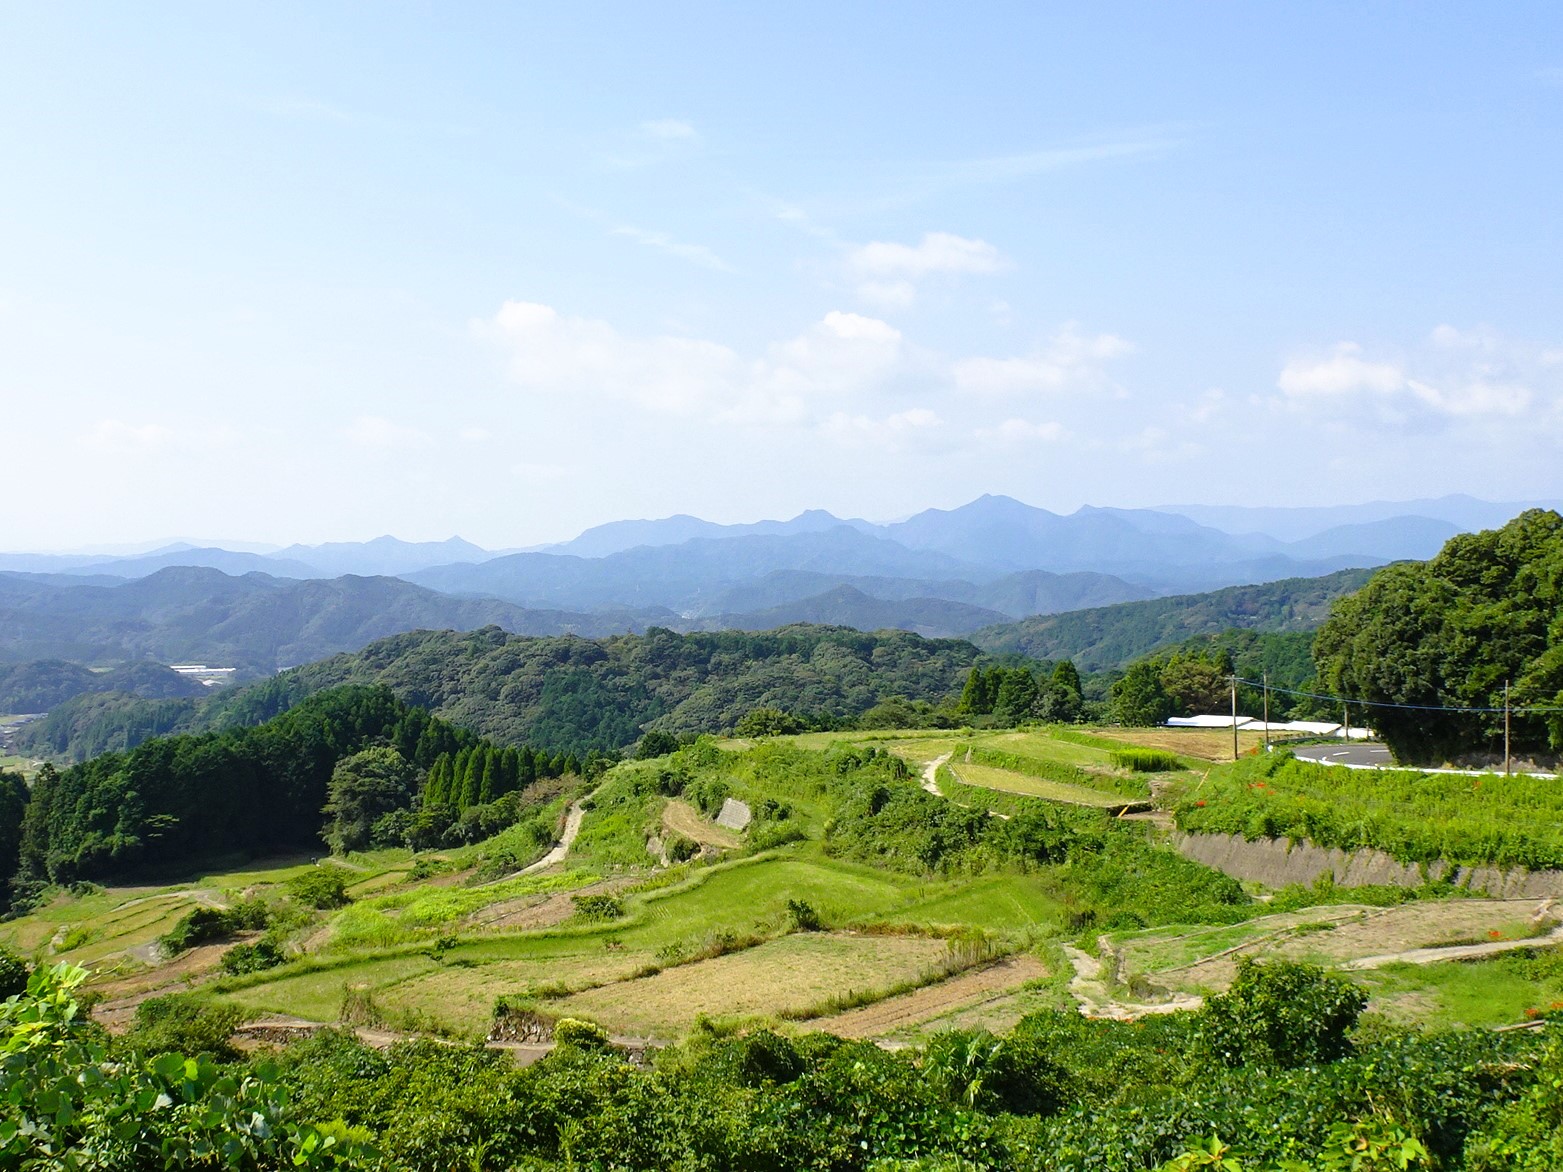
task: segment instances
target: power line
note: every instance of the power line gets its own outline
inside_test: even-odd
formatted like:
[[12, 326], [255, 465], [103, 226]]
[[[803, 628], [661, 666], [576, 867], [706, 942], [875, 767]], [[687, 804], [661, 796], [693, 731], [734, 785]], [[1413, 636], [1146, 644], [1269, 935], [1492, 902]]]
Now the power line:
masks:
[[1554, 714], [1563, 713], [1563, 707], [1554, 706], [1504, 707], [1472, 707], [1411, 704], [1371, 701], [1286, 688], [1236, 676], [1236, 682], [1289, 695], [1368, 707], [1423, 711], [1477, 714], [1481, 713], [1494, 714], [1508, 712], [1518, 715], [1533, 714]]

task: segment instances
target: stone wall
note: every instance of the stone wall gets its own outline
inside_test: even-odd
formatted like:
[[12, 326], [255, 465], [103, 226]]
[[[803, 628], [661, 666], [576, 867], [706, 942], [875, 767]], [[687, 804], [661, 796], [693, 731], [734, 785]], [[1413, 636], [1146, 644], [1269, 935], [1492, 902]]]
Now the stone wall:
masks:
[[[1176, 832], [1171, 842], [1183, 855], [1242, 880], [1256, 881], [1275, 888], [1294, 883], [1309, 885], [1328, 872], [1337, 884], [1345, 886], [1384, 885], [1415, 887], [1430, 879], [1441, 879], [1452, 869], [1442, 861], [1426, 864], [1403, 864], [1382, 851], [1367, 849], [1349, 853], [1337, 848], [1322, 848], [1311, 843], [1264, 839], [1251, 841], [1232, 834], [1188, 834]], [[1460, 886], [1501, 898], [1563, 898], [1563, 871], [1527, 871], [1522, 868], [1506, 871], [1493, 867], [1453, 867], [1453, 881]]]

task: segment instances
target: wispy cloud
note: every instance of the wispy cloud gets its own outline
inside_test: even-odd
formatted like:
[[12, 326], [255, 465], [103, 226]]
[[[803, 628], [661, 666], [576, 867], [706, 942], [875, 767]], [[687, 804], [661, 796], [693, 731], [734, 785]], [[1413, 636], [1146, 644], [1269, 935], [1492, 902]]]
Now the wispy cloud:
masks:
[[611, 234], [628, 238], [641, 244], [667, 253], [678, 258], [708, 269], [728, 273], [737, 272], [734, 268], [711, 249], [703, 245], [678, 241], [668, 233], [644, 229], [631, 224], [618, 224], [610, 229]]
[[642, 135], [647, 138], [656, 141], [696, 140], [700, 137], [694, 126], [687, 121], [669, 118], [641, 122], [640, 127]]

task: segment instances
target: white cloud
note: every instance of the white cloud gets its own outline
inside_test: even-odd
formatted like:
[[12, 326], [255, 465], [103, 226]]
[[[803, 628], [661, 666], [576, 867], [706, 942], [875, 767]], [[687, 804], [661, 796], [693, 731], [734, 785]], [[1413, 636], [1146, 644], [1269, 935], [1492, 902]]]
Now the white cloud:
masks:
[[937, 414], [929, 408], [917, 407], [876, 419], [865, 415], [835, 411], [822, 422], [819, 430], [828, 439], [845, 447], [862, 447], [867, 446], [899, 448], [921, 437], [939, 431], [943, 422]]
[[1276, 383], [1285, 395], [1295, 398], [1345, 395], [1364, 392], [1389, 394], [1404, 388], [1406, 381], [1402, 368], [1396, 363], [1367, 361], [1360, 357], [1363, 348], [1353, 343], [1340, 343], [1328, 357], [1316, 359], [1294, 359], [1285, 365]]
[[640, 131], [646, 138], [663, 141], [690, 140], [699, 138], [699, 134], [691, 123], [683, 120], [670, 118], [645, 121], [640, 124]]
[[919, 278], [935, 273], [995, 273], [1009, 264], [993, 245], [979, 239], [971, 239], [944, 232], [932, 232], [924, 235], [920, 243], [914, 246], [895, 242], [872, 242], [853, 249], [848, 258], [848, 266], [863, 276]]
[[856, 290], [859, 297], [865, 301], [889, 309], [900, 309], [907, 308], [915, 302], [917, 289], [911, 281], [869, 281], [860, 283]]
[[850, 249], [845, 261], [847, 271], [855, 282], [858, 296], [867, 302], [891, 308], [904, 308], [915, 300], [917, 289], [916, 282], [934, 275], [992, 274], [1010, 267], [1010, 262], [993, 246], [985, 241], [942, 232], [929, 232], [915, 245], [884, 241], [872, 242]]
[[457, 434], [459, 439], [468, 443], [483, 443], [492, 438], [491, 432], [487, 429], [480, 426], [468, 426], [460, 429]]
[[1015, 395], [1030, 392], [1056, 392], [1068, 389], [1087, 389], [1112, 385], [1106, 376], [1106, 366], [1114, 359], [1133, 352], [1133, 344], [1118, 336], [1106, 333], [1091, 335], [1082, 333], [1076, 323], [1066, 323], [1044, 348], [1029, 356], [1005, 358], [975, 357], [956, 362], [951, 370], [955, 384], [962, 391], [982, 395]]
[[1285, 364], [1276, 382], [1285, 400], [1300, 405], [1325, 399], [1369, 405], [1383, 421], [1401, 424], [1421, 420], [1516, 417], [1530, 410], [1542, 394], [1556, 401], [1560, 389], [1547, 361], [1550, 351], [1514, 344], [1487, 326], [1464, 331], [1444, 323], [1430, 333], [1426, 350], [1410, 359], [1368, 359], [1360, 345], [1343, 341], [1324, 357], [1292, 359]]
[[506, 302], [494, 319], [475, 325], [476, 332], [503, 343], [510, 352], [510, 375], [521, 385], [538, 392], [596, 394], [627, 400], [650, 410], [679, 413], [711, 412], [738, 422], [797, 422], [808, 416], [807, 402], [818, 399], [837, 400], [880, 385], [902, 366], [904, 351], [902, 335], [882, 320], [835, 310], [797, 337], [772, 345], [763, 358], [746, 361], [725, 345], [705, 340], [668, 335], [629, 338], [604, 321], [562, 315], [542, 303]]
[[382, 416], [360, 415], [341, 431], [343, 436], [351, 445], [362, 448], [385, 451], [412, 449], [426, 447], [432, 442], [426, 433], [398, 424]]
[[171, 446], [175, 437], [171, 428], [155, 423], [133, 424], [117, 419], [104, 419], [98, 421], [90, 431], [78, 437], [78, 442], [88, 449], [107, 454], [142, 454]]
[[605, 321], [566, 316], [547, 305], [509, 300], [492, 320], [477, 328], [504, 343], [510, 351], [510, 374], [516, 382], [532, 390], [551, 393], [596, 393], [627, 400], [658, 411], [688, 411], [728, 397], [742, 367], [734, 351], [713, 342], [670, 336], [637, 339], [623, 336]]

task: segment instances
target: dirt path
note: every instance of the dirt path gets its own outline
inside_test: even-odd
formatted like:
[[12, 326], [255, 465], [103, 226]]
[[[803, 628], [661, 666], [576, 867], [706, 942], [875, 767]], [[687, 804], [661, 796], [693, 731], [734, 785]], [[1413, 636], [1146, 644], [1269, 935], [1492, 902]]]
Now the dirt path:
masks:
[[519, 871], [517, 875], [526, 875], [535, 873], [562, 861], [566, 856], [579, 832], [585, 812], [581, 802], [571, 804], [560, 841], [543, 857]]
[[925, 767], [922, 776], [922, 787], [928, 792], [938, 797], [945, 797], [937, 783], [937, 772], [939, 768], [949, 762], [953, 754], [948, 752], [932, 761]]
[[1338, 967], [1345, 971], [1364, 971], [1401, 963], [1419, 965], [1489, 956], [1526, 948], [1555, 947], [1563, 944], [1563, 925], [1544, 936], [1511, 940], [1415, 949], [1359, 958], [1342, 963]]
[[1075, 971], [1068, 990], [1078, 1003], [1081, 1014], [1088, 1017], [1132, 1020], [1142, 1016], [1197, 1009], [1203, 1005], [1203, 998], [1195, 995], [1172, 992], [1167, 1000], [1150, 1003], [1127, 1002], [1114, 999], [1109, 990], [1111, 977], [1100, 960], [1071, 945], [1064, 945], [1063, 949]]
[[974, 1008], [1009, 995], [1027, 981], [1047, 975], [1048, 967], [1032, 955], [1005, 957], [992, 965], [959, 974], [944, 981], [863, 1007], [803, 1022], [806, 1027], [853, 1039], [881, 1038], [900, 1029], [939, 1017], [953, 1010]]

